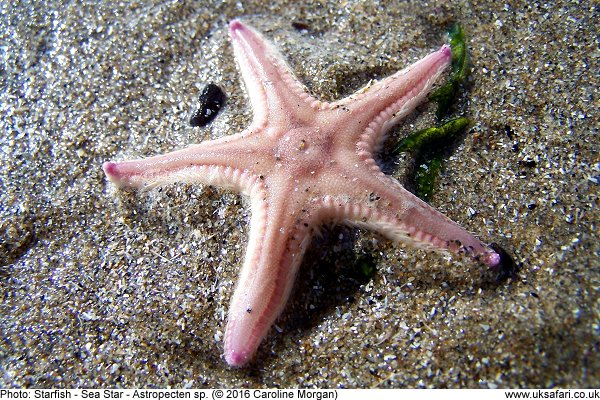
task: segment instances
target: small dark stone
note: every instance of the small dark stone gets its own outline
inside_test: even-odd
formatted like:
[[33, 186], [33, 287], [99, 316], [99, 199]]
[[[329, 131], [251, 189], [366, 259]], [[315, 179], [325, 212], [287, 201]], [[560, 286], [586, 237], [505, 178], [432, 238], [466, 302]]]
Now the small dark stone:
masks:
[[221, 89], [217, 85], [210, 83], [203, 89], [198, 99], [198, 101], [190, 119], [190, 126], [204, 126], [213, 120], [225, 102], [225, 95]]
[[519, 161], [519, 164], [525, 167], [529, 168], [533, 168], [537, 166], [537, 165], [536, 161], [529, 159], [526, 159]]
[[297, 30], [309, 30], [310, 26], [305, 22], [299, 21], [294, 21], [291, 23], [293, 28]]
[[505, 125], [504, 128], [506, 134], [508, 138], [512, 140], [514, 137], [515, 132], [513, 130], [510, 126], [511, 125]]
[[527, 205], [527, 208], [530, 210], [535, 210], [533, 209], [537, 208], [537, 204], [535, 203], [531, 203]]

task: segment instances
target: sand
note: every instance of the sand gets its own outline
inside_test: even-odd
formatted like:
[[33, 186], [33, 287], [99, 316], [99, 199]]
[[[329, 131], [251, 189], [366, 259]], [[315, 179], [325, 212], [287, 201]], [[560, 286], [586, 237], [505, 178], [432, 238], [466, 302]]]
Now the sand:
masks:
[[[0, 386], [12, 388], [98, 387], [280, 387], [359, 388], [382, 387], [493, 388], [518, 387], [599, 387], [600, 287], [598, 188], [600, 173], [598, 152], [599, 100], [598, 5], [561, 1], [540, 4], [473, 1], [308, 2], [304, 5], [275, 0], [268, 2], [141, 2], [131, 5], [103, 1], [86, 4], [52, 1], [0, 5], [0, 105], [2, 109], [0, 156]], [[249, 212], [245, 200], [232, 192], [196, 185], [175, 185], [140, 192], [119, 190], [105, 180], [102, 162], [159, 154], [242, 130], [252, 118], [227, 35], [227, 21], [238, 17], [260, 30], [284, 53], [295, 72], [314, 95], [327, 100], [339, 98], [418, 59], [448, 41], [444, 30], [453, 22], [461, 22], [470, 43], [471, 75], [459, 98], [455, 115], [468, 115], [474, 124], [449, 153], [430, 203], [487, 242], [497, 242], [513, 256], [520, 269], [514, 278], [501, 282], [470, 260], [398, 246], [375, 234], [346, 227], [328, 227], [313, 242], [305, 258], [291, 301], [248, 368], [231, 370], [221, 357], [228, 304], [247, 241]], [[203, 87], [213, 81], [227, 94], [227, 103], [209, 127], [189, 127], [189, 113]], [[434, 123], [434, 107], [429, 103], [391, 133], [398, 138]], [[390, 159], [382, 156], [397, 178], [406, 182], [410, 158]], [[373, 276], [362, 276], [357, 265], [369, 258], [377, 270]]]

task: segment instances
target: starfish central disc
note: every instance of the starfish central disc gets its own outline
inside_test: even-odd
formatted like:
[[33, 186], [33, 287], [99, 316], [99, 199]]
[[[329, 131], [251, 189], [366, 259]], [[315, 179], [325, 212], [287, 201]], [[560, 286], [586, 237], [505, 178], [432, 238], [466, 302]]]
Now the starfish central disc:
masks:
[[320, 135], [309, 128], [303, 127], [289, 130], [278, 140], [274, 155], [279, 164], [287, 169], [295, 176], [303, 176], [307, 174], [314, 174], [323, 167], [326, 161], [332, 159], [331, 148], [331, 139], [326, 135]]

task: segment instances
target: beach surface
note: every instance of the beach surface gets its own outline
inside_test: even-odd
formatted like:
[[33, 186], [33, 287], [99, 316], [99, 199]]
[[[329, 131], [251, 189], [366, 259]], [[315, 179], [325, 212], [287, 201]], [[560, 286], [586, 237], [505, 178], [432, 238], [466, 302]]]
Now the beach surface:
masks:
[[[142, 387], [155, 388], [277, 387], [282, 388], [417, 388], [600, 387], [600, 240], [598, 236], [600, 164], [598, 140], [599, 116], [599, 8], [594, 2], [524, 2], [376, 1], [272, 2], [260, 2], [32, 2], [1, 4], [0, 34], [0, 388]], [[448, 152], [430, 204], [486, 242], [495, 242], [511, 254], [519, 268], [514, 277], [498, 282], [494, 273], [469, 260], [394, 244], [374, 233], [343, 226], [327, 227], [314, 239], [304, 259], [292, 297], [251, 363], [241, 370], [228, 367], [221, 353], [228, 306], [247, 242], [249, 215], [246, 199], [235, 193], [202, 185], [178, 184], [143, 191], [120, 190], [106, 180], [101, 163], [156, 155], [243, 130], [253, 118], [228, 37], [228, 22], [236, 17], [255, 27], [276, 45], [310, 93], [325, 100], [335, 100], [409, 65], [447, 42], [446, 28], [459, 21], [469, 39], [470, 75], [457, 100], [453, 115], [467, 115], [473, 123]], [[203, 128], [189, 126], [190, 111], [207, 83], [219, 85], [227, 96], [226, 104], [212, 123]], [[425, 104], [390, 133], [393, 139], [435, 124], [435, 105]], [[390, 158], [391, 138], [381, 159], [395, 177], [406, 183], [413, 160], [407, 156]], [[376, 269], [365, 275], [363, 265]]]

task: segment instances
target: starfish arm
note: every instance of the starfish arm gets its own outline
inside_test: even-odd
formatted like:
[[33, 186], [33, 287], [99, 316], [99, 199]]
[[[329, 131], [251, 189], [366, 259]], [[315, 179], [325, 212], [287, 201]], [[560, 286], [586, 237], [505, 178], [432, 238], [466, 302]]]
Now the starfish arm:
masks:
[[[323, 104], [308, 94], [305, 87], [298, 80], [277, 50], [258, 32], [238, 20], [233, 20], [230, 24], [230, 34], [235, 54], [252, 106], [254, 114], [253, 126], [263, 127], [267, 124], [283, 126], [288, 125], [299, 117], [310, 118], [315, 108]], [[294, 110], [293, 117], [290, 110]]]
[[252, 142], [243, 140], [245, 133], [209, 141], [204, 142], [181, 150], [143, 159], [116, 162], [112, 161], [103, 163], [103, 170], [111, 182], [123, 187], [152, 187], [162, 184], [177, 182], [187, 182], [209, 184], [213, 184], [221, 187], [246, 190], [245, 180], [249, 179], [252, 155], [258, 151], [252, 146]]
[[451, 62], [451, 51], [449, 46], [443, 45], [440, 49], [408, 67], [355, 93], [347, 98], [337, 101], [334, 105], [347, 108], [355, 115], [354, 119], [368, 125], [361, 135], [358, 145], [359, 151], [371, 153], [378, 151], [387, 131], [400, 120], [412, 112], [418, 105], [424, 101], [438, 79]]
[[224, 352], [227, 363], [232, 366], [242, 366], [252, 357], [271, 326], [284, 307], [290, 294], [301, 259], [310, 240], [310, 231], [307, 225], [296, 223], [291, 213], [283, 206], [283, 201], [274, 201], [259, 190], [252, 194], [252, 213], [251, 228], [245, 258], [236, 288], [231, 301], [225, 337]]
[[[368, 191], [358, 191], [336, 197], [328, 196], [325, 203], [326, 208], [336, 210], [336, 217], [357, 226], [378, 232], [395, 241], [409, 243], [427, 249], [441, 251], [449, 251], [455, 253], [463, 253], [490, 267], [496, 267], [500, 262], [500, 255], [473, 235], [414, 195], [401, 186], [399, 182], [388, 176], [379, 176], [355, 186], [363, 188], [368, 186]], [[338, 201], [342, 197], [345, 201]]]

